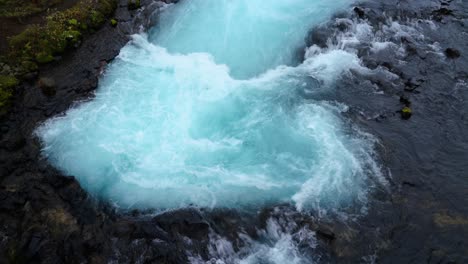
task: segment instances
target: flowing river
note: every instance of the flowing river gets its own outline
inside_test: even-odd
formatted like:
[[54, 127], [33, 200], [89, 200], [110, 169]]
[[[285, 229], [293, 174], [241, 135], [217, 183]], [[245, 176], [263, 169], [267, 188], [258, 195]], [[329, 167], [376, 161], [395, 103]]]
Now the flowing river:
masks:
[[[300, 212], [318, 212], [322, 215], [354, 208], [357, 213], [365, 211], [368, 194], [382, 177], [374, 152], [375, 138], [352, 125], [343, 115], [348, 106], [332, 101], [321, 100], [318, 94], [335, 89], [334, 82], [350, 69], [361, 70], [360, 61], [355, 54], [338, 48], [321, 51], [306, 47], [304, 40], [311, 28], [329, 19], [335, 12], [349, 7], [352, 2], [345, 0], [186, 0], [166, 7], [155, 27], [134, 37], [107, 69], [92, 100], [79, 104], [65, 113], [44, 123], [37, 132], [44, 146], [43, 153], [53, 165], [65, 173], [76, 177], [91, 194], [109, 201], [122, 209], [147, 209], [166, 210], [193, 206], [201, 208], [224, 208], [247, 211], [288, 203]], [[278, 233], [277, 222], [271, 221], [263, 234], [271, 243], [250, 242], [248, 250], [234, 252], [227, 241], [213, 235], [213, 241], [224, 249], [223, 254], [212, 254], [225, 263], [296, 263], [309, 263], [297, 250], [297, 236], [307, 236], [305, 232], [292, 234], [285, 227]], [[195, 263], [199, 260], [195, 255], [191, 260]]]

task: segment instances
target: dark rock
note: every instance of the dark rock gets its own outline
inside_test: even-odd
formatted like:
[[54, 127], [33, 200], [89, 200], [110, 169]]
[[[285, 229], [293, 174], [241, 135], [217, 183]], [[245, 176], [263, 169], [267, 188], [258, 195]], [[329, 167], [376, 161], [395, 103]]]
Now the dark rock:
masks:
[[28, 73], [23, 76], [23, 80], [32, 84], [36, 79], [38, 75], [38, 73], [36, 72], [30, 72]]
[[452, 48], [447, 48], [444, 52], [447, 58], [454, 59], [456, 59], [460, 57], [461, 55], [460, 51], [456, 49]]
[[365, 17], [365, 12], [362, 8], [358, 7], [356, 7], [352, 10], [358, 15], [358, 17], [362, 19], [363, 18]]
[[98, 85], [98, 78], [95, 76], [94, 76], [87, 79], [85, 80], [80, 88], [79, 92], [80, 91], [88, 92], [92, 91], [96, 89]]
[[439, 9], [433, 11], [432, 14], [435, 20], [440, 22], [444, 21], [444, 18], [449, 16], [453, 16], [453, 10], [451, 10], [445, 7], [443, 7]]
[[402, 184], [406, 186], [413, 187], [417, 187], [417, 184], [416, 184], [412, 182], [407, 181], [403, 181]]
[[332, 31], [328, 28], [319, 28], [321, 27], [313, 29], [309, 34], [307, 42], [308, 46], [316, 45], [321, 48], [325, 48], [328, 46], [327, 42], [331, 35]]
[[400, 102], [404, 104], [405, 106], [409, 107], [411, 104], [410, 99], [403, 95], [401, 96], [400, 97]]
[[439, 16], [448, 16], [453, 15], [453, 10], [451, 10], [447, 8], [443, 7], [444, 8], [441, 8], [432, 12], [434, 15]]
[[406, 120], [410, 119], [412, 115], [412, 111], [411, 108], [407, 107], [405, 107], [400, 111], [401, 113], [401, 117]]
[[[170, 236], [155, 223], [150, 221], [132, 220], [132, 224], [128, 230], [122, 227], [120, 231], [116, 232], [117, 226], [113, 223], [121, 221], [124, 216], [115, 214], [113, 206], [89, 196], [74, 178], [65, 176], [54, 169], [42, 158], [40, 146], [33, 134], [36, 127], [48, 117], [67, 110], [74, 101], [88, 97], [90, 92], [97, 87], [99, 74], [104, 70], [106, 64], [114, 58], [130, 38], [121, 30], [122, 23], [118, 23], [116, 31], [108, 22], [94, 34], [88, 35], [77, 49], [65, 53], [59, 62], [40, 66], [41, 79], [37, 81], [36, 74], [22, 77], [28, 80], [20, 85], [12, 103], [12, 110], [0, 120], [0, 263], [4, 262], [7, 257], [13, 263], [105, 263], [112, 260], [113, 242], [121, 242], [116, 249], [122, 253], [122, 259], [133, 254], [131, 245], [131, 236], [140, 236], [148, 241], [147, 246], [152, 242], [162, 238], [168, 241], [163, 243], [168, 254], [162, 256], [158, 247], [148, 251], [148, 259], [156, 258], [164, 259], [160, 263], [187, 263], [182, 252], [175, 248]], [[181, 223], [180, 231], [187, 230], [194, 230], [201, 226], [205, 235], [207, 228], [201, 223]], [[120, 4], [115, 13], [132, 18], [127, 9], [127, 0], [119, 0]], [[134, 25], [135, 21], [131, 20], [127, 22], [129, 29], [128, 34], [133, 34], [140, 25]], [[111, 234], [117, 235], [118, 239], [114, 241]], [[149, 5], [154, 1], [144, 1]]]
[[336, 237], [335, 233], [331, 230], [331, 228], [324, 226], [320, 226], [319, 229], [316, 230], [316, 233], [318, 237], [329, 242], [333, 241]]
[[171, 230], [172, 233], [179, 234], [184, 234], [187, 236], [195, 238], [200, 238], [207, 237], [209, 232], [209, 224], [197, 210], [188, 208], [190, 209], [183, 209], [162, 214], [153, 218], [153, 221], [163, 228], [165, 230]]
[[405, 85], [405, 90], [408, 91], [413, 91], [417, 88], [421, 86], [425, 81], [425, 80], [426, 79], [422, 78], [411, 77], [410, 79], [406, 80]]
[[56, 84], [54, 79], [45, 77], [43, 77], [38, 80], [38, 85], [41, 90], [42, 90], [43, 94], [44, 94], [48, 96], [52, 96], [56, 94]]
[[2, 145], [9, 151], [15, 151], [20, 149], [26, 145], [26, 140], [21, 134], [15, 133], [9, 133], [4, 139], [3, 137]]
[[344, 31], [349, 30], [352, 26], [352, 21], [347, 19], [341, 19], [337, 21], [335, 25], [340, 31]]
[[106, 60], [101, 60], [100, 62], [99, 71], [99, 75], [102, 75], [104, 72], [108, 64]]
[[128, 0], [128, 2], [127, 6], [129, 10], [135, 10], [141, 7], [140, 0]]

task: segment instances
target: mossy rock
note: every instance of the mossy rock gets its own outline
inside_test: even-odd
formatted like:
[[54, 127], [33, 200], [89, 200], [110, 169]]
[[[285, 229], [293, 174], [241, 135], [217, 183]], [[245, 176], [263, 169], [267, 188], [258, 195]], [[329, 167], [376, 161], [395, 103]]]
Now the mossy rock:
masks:
[[70, 19], [69, 18], [68, 23], [70, 26], [75, 26], [76, 28], [79, 24], [79, 23], [77, 19]]
[[104, 15], [101, 12], [94, 10], [92, 12], [91, 10], [90, 21], [90, 26], [94, 28], [98, 28], [100, 26], [104, 23], [105, 19]]
[[67, 40], [67, 44], [69, 45], [73, 45], [80, 41], [81, 37], [81, 33], [79, 31], [73, 30], [68, 30], [64, 32], [63, 33], [63, 37]]
[[116, 27], [118, 23], [116, 19], [112, 19], [111, 18], [110, 23], [112, 27]]
[[[46, 64], [54, 61], [54, 56], [58, 56], [62, 54], [69, 48], [78, 46], [84, 34], [96, 32], [95, 31], [106, 22], [106, 19], [111, 17], [117, 5], [117, 0], [78, 0], [74, 6], [66, 10], [54, 12], [46, 16], [44, 24], [30, 25], [21, 33], [9, 39], [8, 65], [21, 68], [18, 75], [22, 75], [37, 70], [35, 63], [40, 64]], [[140, 5], [139, 0], [133, 0], [135, 4]], [[23, 61], [34, 62], [23, 65]], [[111, 21], [111, 25], [118, 21]], [[63, 1], [61, 0], [48, 0], [51, 1]], [[0, 0], [1, 2], [6, 0]]]
[[10, 99], [12, 96], [12, 91], [10, 90], [5, 90], [0, 88], [0, 115], [4, 114], [5, 110], [5, 108], [9, 105], [10, 101]]
[[14, 76], [0, 75], [0, 89], [9, 89], [14, 88], [17, 84], [18, 86], [19, 81]]
[[18, 78], [17, 80], [14, 76], [0, 75], [0, 114], [3, 114], [5, 110], [6, 106], [8, 106], [11, 97], [13, 93], [13, 88], [17, 86], [19, 83]]
[[54, 56], [53, 58], [52, 54], [44, 52], [41, 52], [35, 55], [37, 56], [35, 57], [36, 61], [40, 64], [45, 64], [53, 61], [54, 60]]
[[407, 119], [411, 118], [412, 114], [412, 109], [408, 107], [404, 107], [401, 111], [401, 115], [403, 119], [407, 120]]
[[29, 72], [37, 71], [38, 70], [38, 66], [36, 62], [26, 60], [21, 62], [21, 67], [24, 71]]
[[127, 6], [129, 10], [135, 10], [141, 7], [141, 5], [140, 0], [128, 0], [128, 4]]

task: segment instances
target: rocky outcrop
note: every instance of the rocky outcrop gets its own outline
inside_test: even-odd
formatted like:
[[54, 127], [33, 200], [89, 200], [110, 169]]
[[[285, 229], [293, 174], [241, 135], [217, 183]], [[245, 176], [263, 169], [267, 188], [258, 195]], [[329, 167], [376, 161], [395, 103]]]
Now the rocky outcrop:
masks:
[[[23, 83], [15, 94], [11, 110], [0, 122], [0, 263], [104, 263], [116, 253], [111, 234], [115, 234], [122, 222], [109, 206], [101, 204], [84, 192], [77, 181], [72, 177], [62, 175], [50, 166], [41, 156], [39, 144], [32, 133], [40, 122], [67, 109], [77, 100], [84, 100], [92, 96], [92, 92], [97, 86], [99, 76], [105, 69], [105, 65], [116, 56], [129, 39], [130, 34], [138, 32], [145, 17], [161, 6], [163, 2], [141, 1], [141, 9], [129, 12], [126, 0], [122, 0], [114, 15], [119, 25], [109, 23], [85, 40], [77, 50], [64, 55], [60, 61], [43, 66], [39, 71], [37, 76], [31, 76], [31, 80]], [[132, 239], [130, 229], [122, 246], [126, 248]], [[179, 263], [174, 260], [168, 263]], [[172, 248], [168, 253], [173, 253]]]
[[[468, 95], [468, 60], [463, 51], [468, 49], [466, 30], [468, 3], [464, 1], [365, 1], [350, 13], [339, 15], [329, 23], [313, 30], [308, 42], [326, 50], [332, 44], [343, 47], [359, 56], [364, 69], [357, 69], [341, 79], [336, 90], [322, 96], [326, 99], [337, 100], [350, 106], [348, 117], [364, 129], [379, 138], [382, 163], [390, 173], [388, 190], [374, 193], [368, 214], [359, 221], [358, 227], [349, 226], [359, 231], [360, 235], [341, 246], [347, 247], [352, 244], [352, 250], [341, 250], [355, 255], [361, 245], [373, 241], [368, 245], [375, 253], [368, 251], [368, 257], [376, 259], [378, 263], [463, 263], [468, 261], [465, 253], [468, 249], [463, 237], [468, 234], [468, 229], [462, 217], [468, 215], [467, 190], [460, 186], [468, 184], [464, 172], [468, 170], [468, 141], [466, 131], [468, 131], [466, 99]], [[344, 261], [352, 257], [341, 258], [337, 252], [338, 260]], [[378, 229], [376, 234], [372, 226]]]

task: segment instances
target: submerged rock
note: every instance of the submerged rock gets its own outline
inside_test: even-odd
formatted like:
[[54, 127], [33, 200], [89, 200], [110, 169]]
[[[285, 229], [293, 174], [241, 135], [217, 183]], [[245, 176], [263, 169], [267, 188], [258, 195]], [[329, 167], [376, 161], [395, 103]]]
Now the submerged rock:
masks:
[[448, 48], [444, 51], [444, 55], [445, 54], [447, 58], [454, 59], [456, 59], [460, 57], [461, 55], [460, 51], [456, 49], [452, 48]]
[[365, 12], [362, 8], [358, 7], [356, 7], [353, 9], [356, 14], [357, 14], [359, 18], [364, 18], [365, 16]]
[[411, 102], [408, 97], [404, 96], [403, 94], [401, 97], [400, 95], [400, 102], [402, 103], [407, 107], [409, 107], [411, 104]]

